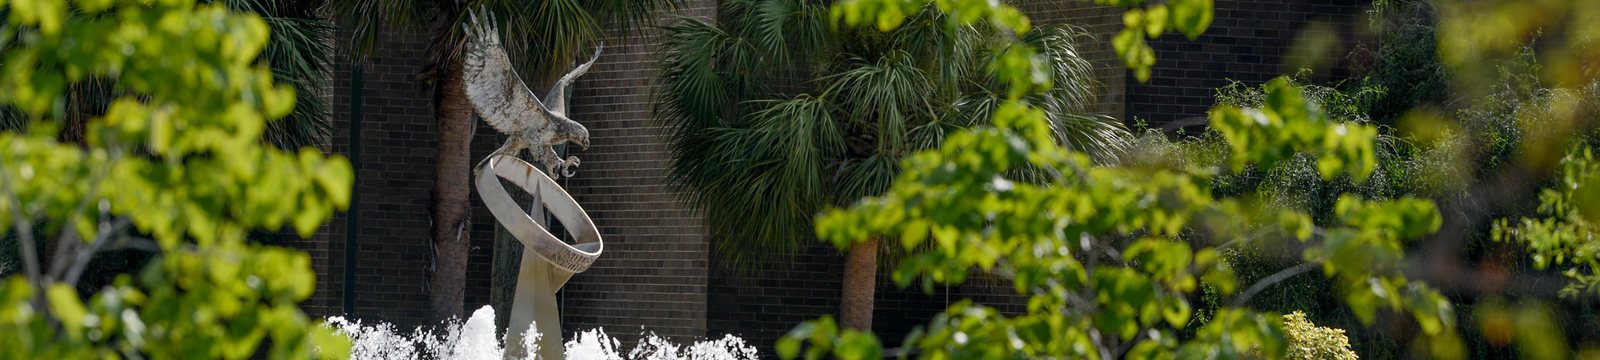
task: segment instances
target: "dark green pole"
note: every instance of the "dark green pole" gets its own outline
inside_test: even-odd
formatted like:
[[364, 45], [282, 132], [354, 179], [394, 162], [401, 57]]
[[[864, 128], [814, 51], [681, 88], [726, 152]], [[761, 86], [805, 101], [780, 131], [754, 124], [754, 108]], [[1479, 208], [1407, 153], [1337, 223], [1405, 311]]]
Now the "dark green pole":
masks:
[[352, 187], [350, 205], [346, 214], [347, 222], [344, 252], [343, 313], [347, 316], [353, 315], [355, 300], [354, 286], [355, 278], [354, 264], [356, 260], [357, 242], [360, 232], [359, 221], [359, 212], [360, 196], [359, 187], [361, 164], [361, 127], [363, 98], [362, 97], [362, 78], [363, 70], [360, 64], [352, 62], [349, 102], [349, 113], [348, 156], [354, 173]]

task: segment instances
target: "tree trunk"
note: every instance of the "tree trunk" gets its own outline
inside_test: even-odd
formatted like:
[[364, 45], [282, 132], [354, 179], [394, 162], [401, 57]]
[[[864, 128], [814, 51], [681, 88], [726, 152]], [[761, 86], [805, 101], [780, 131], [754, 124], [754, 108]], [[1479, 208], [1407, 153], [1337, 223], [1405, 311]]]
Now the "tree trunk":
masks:
[[470, 247], [469, 188], [471, 174], [470, 145], [474, 132], [473, 111], [465, 93], [463, 78], [459, 64], [449, 64], [437, 69], [439, 77], [436, 89], [436, 110], [437, 130], [435, 182], [432, 197], [434, 268], [430, 282], [430, 303], [437, 319], [461, 318], [464, 312], [464, 285], [466, 281], [466, 266]]
[[877, 266], [878, 238], [874, 237], [865, 242], [852, 246], [846, 253], [840, 316], [840, 326], [863, 331], [870, 331], [874, 307]]
[[[521, 265], [523, 245], [500, 224], [496, 222], [494, 237], [491, 278], [491, 290], [490, 305], [495, 309], [497, 329], [508, 329], [510, 314]], [[525, 191], [510, 191], [511, 198], [519, 204], [529, 204], [533, 197]], [[524, 210], [537, 220], [544, 220], [542, 216], [535, 215], [542, 213], [542, 205], [535, 203], [531, 206], [523, 206]], [[507, 185], [503, 179], [501, 184], [509, 189], [517, 185]]]

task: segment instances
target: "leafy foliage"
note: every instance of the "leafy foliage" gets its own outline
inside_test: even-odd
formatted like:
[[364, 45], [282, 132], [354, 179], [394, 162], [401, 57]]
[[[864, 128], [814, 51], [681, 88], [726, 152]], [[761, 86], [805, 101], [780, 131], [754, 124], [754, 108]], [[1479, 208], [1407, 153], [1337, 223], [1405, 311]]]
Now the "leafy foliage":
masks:
[[[1343, 174], [1328, 178], [1318, 168], [1318, 158], [1307, 152], [1297, 152], [1271, 165], [1251, 165], [1236, 173], [1218, 173], [1209, 180], [1214, 196], [1236, 197], [1259, 213], [1270, 214], [1284, 209], [1304, 212], [1315, 226], [1333, 226], [1342, 223], [1337, 206], [1347, 195], [1369, 200], [1398, 199], [1407, 196], [1450, 199], [1460, 197], [1461, 176], [1454, 173], [1462, 142], [1451, 141], [1427, 148], [1393, 135], [1393, 129], [1377, 126], [1373, 144], [1376, 165], [1364, 182]], [[1229, 298], [1203, 286], [1195, 307], [1197, 321], [1204, 321], [1212, 312], [1232, 306], [1248, 306], [1259, 311], [1305, 311], [1309, 318], [1343, 324], [1359, 323], [1358, 315], [1345, 305], [1334, 280], [1306, 273], [1317, 268], [1302, 257], [1305, 245], [1256, 239], [1285, 236], [1279, 231], [1263, 229], [1219, 251], [1241, 283], [1272, 284]], [[1372, 126], [1364, 107], [1383, 92], [1366, 86], [1343, 90], [1331, 87], [1300, 83], [1289, 76], [1258, 87], [1235, 83], [1217, 90], [1218, 104], [1252, 109], [1266, 106], [1269, 87], [1284, 83], [1302, 92], [1305, 101], [1327, 112], [1328, 122]], [[1179, 170], [1188, 168], [1231, 167], [1232, 150], [1226, 138], [1215, 130], [1174, 141], [1157, 130], [1141, 136], [1129, 164]], [[1383, 326], [1354, 328], [1348, 338], [1366, 355], [1377, 358], [1406, 355], [1395, 347], [1411, 339], [1394, 337]], [[1471, 307], [1471, 303], [1456, 303], [1458, 307]], [[1414, 244], [1407, 244], [1407, 252], [1418, 247]], [[1256, 222], [1268, 222], [1276, 219], [1260, 218]]]
[[[1220, 174], [1213, 178], [1213, 190], [1221, 195], [1253, 197], [1263, 206], [1275, 209], [1284, 208], [1308, 212], [1318, 226], [1335, 222], [1334, 205], [1342, 194], [1353, 194], [1368, 199], [1395, 198], [1406, 195], [1434, 197], [1443, 195], [1462, 179], [1452, 178], [1449, 163], [1458, 143], [1424, 148], [1394, 135], [1392, 129], [1375, 124], [1367, 115], [1367, 108], [1373, 100], [1386, 94], [1380, 89], [1364, 86], [1347, 90], [1303, 83], [1292, 77], [1281, 77], [1258, 87], [1247, 87], [1237, 81], [1217, 90], [1217, 104], [1244, 109], [1260, 109], [1268, 102], [1268, 89], [1277, 86], [1289, 86], [1299, 91], [1307, 103], [1325, 112], [1329, 123], [1355, 126], [1361, 131], [1376, 131], [1371, 151], [1372, 171], [1364, 180], [1346, 176], [1330, 176], [1319, 169], [1320, 158], [1309, 152], [1282, 154], [1272, 163], [1244, 167], [1232, 174]], [[1156, 131], [1142, 136], [1140, 145], [1131, 157], [1134, 162], [1180, 170], [1186, 166], [1233, 166], [1228, 160], [1236, 150], [1221, 133], [1212, 129], [1202, 134], [1172, 141]]]
[[[297, 105], [292, 112], [281, 121], [269, 122], [261, 138], [283, 150], [292, 151], [305, 146], [315, 146], [325, 140], [331, 130], [327, 104], [318, 93], [324, 88], [327, 75], [326, 65], [331, 55], [329, 37], [333, 28], [315, 12], [323, 5], [321, 0], [234, 0], [221, 2], [233, 11], [252, 12], [260, 15], [270, 28], [269, 41], [257, 60], [272, 69], [275, 78], [296, 88]], [[75, 142], [81, 140], [81, 123], [89, 117], [103, 116], [113, 100], [131, 93], [102, 78], [88, 78], [70, 85], [62, 118], [57, 120], [64, 139]], [[23, 131], [29, 121], [28, 114], [8, 105], [0, 105], [0, 130]]]
[[[909, 156], [902, 179], [886, 193], [820, 220], [819, 233], [843, 243], [868, 235], [889, 234], [924, 243], [946, 256], [921, 263], [909, 258], [896, 273], [902, 284], [960, 282], [972, 267], [1011, 279], [1033, 300], [1027, 313], [1013, 318], [953, 307], [914, 342], [923, 357], [1142, 357], [1149, 354], [1204, 357], [1233, 355], [1212, 341], [1219, 333], [1246, 342], [1283, 339], [1231, 326], [1260, 289], [1307, 269], [1321, 268], [1333, 285], [1328, 294], [1365, 324], [1373, 324], [1382, 309], [1399, 310], [1404, 326], [1422, 331], [1410, 341], [1413, 357], [1462, 358], [1470, 348], [1478, 356], [1501, 354], [1509, 346], [1528, 358], [1561, 359], [1574, 355], [1559, 324], [1566, 318], [1537, 292], [1502, 300], [1500, 291], [1530, 292], [1518, 271], [1507, 272], [1488, 237], [1487, 219], [1518, 213], [1523, 191], [1547, 185], [1560, 194], [1567, 182], [1545, 183], [1574, 144], [1592, 145], [1597, 112], [1592, 95], [1597, 74], [1589, 67], [1600, 55], [1594, 43], [1600, 8], [1583, 2], [1447, 1], [1414, 12], [1437, 16], [1438, 31], [1391, 36], [1395, 57], [1376, 64], [1391, 70], [1411, 69], [1357, 82], [1359, 91], [1318, 94], [1315, 88], [1272, 85], [1242, 98], [1260, 101], [1240, 110], [1222, 106], [1211, 112], [1215, 132], [1193, 143], [1167, 144], [1207, 150], [1197, 158], [1106, 168], [1077, 165], [1050, 180], [1056, 187], [1073, 188], [1071, 181], [1163, 189], [1161, 172], [1194, 176], [1220, 206], [1186, 214], [1186, 197], [1155, 191], [1106, 205], [1083, 199], [1109, 192], [1086, 193], [1063, 203], [1081, 206], [1052, 207], [1014, 200], [1011, 193], [1051, 199], [1005, 172], [971, 169], [1025, 163], [1042, 168], [1035, 160], [1055, 157], [1034, 147], [1006, 153], [1029, 138], [1025, 129], [1000, 120], [958, 149], [949, 149], [957, 134], [936, 155]], [[1157, 285], [1155, 294], [1222, 305], [1190, 318], [1185, 327], [1105, 310], [1151, 303], [1140, 293], [1102, 290], [1093, 279], [1108, 270], [1138, 275], [1107, 285], [1158, 283], [1160, 261], [1126, 256], [1153, 240], [1186, 245], [1194, 262], [1205, 252], [1273, 241], [1285, 233], [1306, 242], [1274, 244], [1298, 252], [1304, 263], [1263, 278], [1241, 292], [1224, 282], [1209, 282], [1199, 267], [1189, 267], [1203, 293]], [[1536, 263], [1564, 256], [1578, 274], [1592, 274], [1580, 264], [1593, 256], [1555, 234], [1574, 225], [1552, 212], [1530, 217], [1550, 230], [1542, 239], [1516, 239], [1530, 248]], [[868, 354], [842, 341], [816, 341], [826, 324], [813, 322], [792, 332], [786, 355], [813, 354]], [[1467, 338], [1458, 337], [1452, 303], [1419, 279], [1438, 279], [1466, 308]], [[1177, 232], [1115, 211], [1114, 203], [1180, 220]], [[1124, 223], [1114, 230], [1075, 232], [1082, 221]], [[1064, 324], [1043, 341], [1027, 336], [1036, 324]], [[1261, 191], [1285, 192], [1291, 201], [1262, 205]], [[865, 19], [887, 5], [858, 0]], [[1287, 93], [1314, 107], [1280, 107]], [[1295, 196], [1302, 184], [1329, 191]], [[1440, 216], [1436, 203], [1415, 196], [1439, 198], [1449, 216]], [[1062, 292], [1076, 295], [1079, 300], [1047, 301]], [[1035, 267], [1028, 264], [1061, 258], [1076, 260]], [[985, 5], [952, 1], [946, 10]], [[1026, 26], [1026, 21], [990, 21], [993, 25]], [[1096, 175], [1128, 170], [1141, 176]], [[1267, 344], [1264, 355], [1273, 358], [1277, 344]], [[1436, 34], [1438, 52], [1424, 49]], [[1324, 131], [1296, 128], [1317, 123]], [[1427, 19], [1407, 26], [1432, 27]], [[1322, 106], [1319, 97], [1341, 106]]]
[[1297, 311], [1283, 316], [1284, 324], [1284, 330], [1288, 343], [1285, 359], [1302, 360], [1355, 360], [1359, 357], [1349, 348], [1349, 340], [1344, 334], [1344, 330], [1317, 326], [1306, 319], [1306, 315], [1302, 312]]
[[[1232, 198], [1214, 199], [1205, 180], [1214, 174], [1202, 169], [1175, 172], [1163, 169], [1094, 166], [1085, 155], [1056, 147], [1042, 131], [1041, 113], [1016, 103], [996, 112], [995, 127], [954, 134], [939, 150], [916, 154], [905, 161], [905, 172], [886, 195], [865, 199], [846, 210], [831, 210], [818, 221], [818, 233], [842, 247], [873, 234], [895, 235], [909, 248], [928, 242], [932, 250], [903, 259], [893, 277], [901, 284], [961, 283], [970, 268], [1007, 275], [1030, 302], [1026, 315], [1003, 317], [993, 310], [965, 303], [952, 307], [914, 341], [926, 357], [1146, 357], [1241, 356], [1257, 345], [1270, 358], [1282, 357], [1285, 344], [1279, 321], [1243, 308], [1222, 308], [1200, 327], [1193, 338], [1180, 340], [1173, 331], [1190, 325], [1192, 313], [1189, 297], [1202, 283], [1229, 295], [1236, 287], [1233, 275], [1210, 242], [1240, 236], [1247, 225], [1236, 220], [1253, 215]], [[1303, 255], [1336, 279], [1347, 303], [1368, 323], [1379, 308], [1409, 312], [1429, 335], [1454, 345], [1453, 314], [1449, 303], [1428, 286], [1406, 280], [1399, 267], [1404, 258], [1403, 242], [1435, 231], [1441, 222], [1430, 201], [1408, 198], [1379, 202], [1344, 196], [1336, 206], [1340, 222], [1326, 228], [1313, 226], [1305, 213], [1284, 209], [1271, 226], [1304, 240], [1319, 238]], [[1242, 148], [1263, 153], [1268, 149], [1316, 152], [1321, 158], [1338, 158], [1326, 172], [1355, 173], [1372, 171], [1365, 151], [1372, 146], [1372, 130], [1350, 131], [1357, 124], [1331, 124], [1293, 88], [1281, 83], [1269, 87], [1268, 101], [1258, 114], [1227, 108], [1212, 112], [1213, 124], [1235, 142], [1261, 145]], [[1006, 170], [1024, 163], [1049, 170], [1053, 181], [1037, 185], [1007, 180]], [[813, 337], [823, 324], [798, 327], [785, 342]], [[1271, 135], [1284, 132], [1324, 138], [1347, 136], [1325, 148], [1326, 142]], [[842, 357], [861, 350], [845, 349], [833, 354]]]
[[[254, 355], [258, 346], [270, 343], [269, 358], [307, 358], [319, 347], [325, 356], [340, 357], [349, 344], [305, 317], [296, 303], [310, 295], [315, 283], [308, 256], [302, 252], [247, 243], [247, 229], [293, 227], [306, 237], [350, 199], [351, 166], [342, 157], [327, 157], [309, 148], [291, 154], [259, 143], [268, 120], [291, 114], [296, 96], [293, 88], [273, 83], [271, 70], [256, 61], [268, 42], [270, 27], [260, 17], [232, 12], [226, 6], [177, 0], [147, 2], [132, 0], [49, 1], [9, 0], [9, 26], [0, 31], [0, 42], [10, 46], [0, 63], [0, 101], [25, 112], [30, 124], [25, 132], [0, 132], [0, 217], [21, 248], [24, 270], [0, 287], [0, 358], [245, 358]], [[70, 84], [98, 77], [111, 81], [127, 93], [112, 100], [104, 116], [88, 121], [84, 145], [58, 143], [54, 123], [63, 116]], [[93, 253], [107, 247], [134, 246], [159, 249], [161, 257], [135, 276], [127, 276], [87, 297], [72, 288]], [[44, 270], [32, 249], [40, 239], [49, 239], [75, 251], [56, 255]]]
[[321, 0], [230, 0], [224, 2], [234, 11], [257, 13], [267, 24], [271, 32], [267, 44], [258, 59], [271, 69], [274, 79], [294, 87], [296, 96], [296, 105], [292, 112], [280, 120], [268, 122], [263, 137], [279, 149], [292, 152], [302, 147], [320, 145], [331, 133], [331, 121], [329, 108], [321, 93], [328, 85], [329, 72], [327, 66], [332, 56], [331, 41], [332, 27], [319, 12], [325, 2]]
[[1418, 0], [1376, 0], [1369, 14], [1369, 22], [1376, 32], [1376, 48], [1363, 54], [1361, 49], [1357, 54], [1370, 57], [1370, 63], [1360, 65], [1362, 74], [1358, 81], [1365, 87], [1381, 91], [1382, 95], [1371, 98], [1366, 110], [1377, 125], [1394, 126], [1410, 111], [1423, 106], [1436, 107], [1444, 105], [1451, 90], [1449, 73], [1439, 56], [1438, 14], [1432, 1]]
[[[659, 118], [669, 125], [674, 161], [671, 176], [706, 213], [716, 250], [737, 264], [764, 254], [791, 254], [808, 240], [814, 214], [829, 205], [837, 205], [885, 192], [900, 171], [901, 158], [914, 151], [936, 148], [959, 130], [984, 124], [1012, 98], [1042, 108], [1051, 141], [1089, 154], [1098, 161], [1113, 161], [1127, 150], [1129, 134], [1115, 119], [1086, 112], [1095, 97], [1089, 63], [1076, 54], [1077, 30], [1047, 26], [1017, 33], [1014, 44], [993, 28], [968, 25], [930, 5], [896, 16], [905, 25], [883, 34], [868, 28], [829, 25], [828, 1], [796, 0], [737, 0], [720, 4], [718, 26], [688, 17], [668, 29]], [[991, 65], [1012, 62], [1041, 67], [1026, 84], [1006, 83], [1008, 67]]]
[[[1156, 60], [1153, 50], [1145, 40], [1158, 37], [1169, 31], [1182, 33], [1192, 40], [1208, 29], [1214, 15], [1213, 0], [1175, 0], [1146, 4], [1144, 0], [1093, 0], [1099, 4], [1129, 7], [1123, 18], [1125, 28], [1111, 40], [1118, 55], [1141, 82], [1148, 80]], [[1031, 23], [1017, 8], [977, 1], [949, 0], [845, 0], [835, 4], [832, 18], [852, 25], [866, 23], [874, 24], [881, 30], [886, 32], [900, 27], [912, 15], [923, 12], [930, 4], [960, 23], [984, 23], [1020, 33], [1031, 31]], [[1018, 92], [1029, 90], [1023, 84], [1048, 87], [1037, 65], [1029, 66], [1030, 56], [1025, 50], [1008, 54], [998, 63], [1001, 70], [1000, 77], [1017, 87]]]
[[1513, 224], [1508, 218], [1495, 221], [1494, 236], [1495, 241], [1513, 241], [1526, 245], [1537, 268], [1564, 267], [1562, 274], [1572, 279], [1560, 292], [1563, 297], [1576, 298], [1582, 295], [1600, 293], [1600, 241], [1596, 239], [1596, 215], [1600, 210], [1594, 207], [1600, 199], [1600, 167], [1589, 148], [1584, 148], [1579, 152], [1570, 154], [1561, 161], [1561, 178], [1556, 186], [1545, 189], [1539, 194], [1541, 218], [1522, 218]]
[[[1256, 348], [1269, 359], [1283, 357], [1286, 342], [1278, 319], [1233, 305], [1213, 312], [1202, 324], [1192, 324], [1191, 294], [1203, 285], [1227, 296], [1238, 288], [1231, 270], [1217, 251], [1250, 232], [1279, 231], [1309, 243], [1302, 256], [1336, 281], [1338, 291], [1363, 322], [1371, 323], [1378, 309], [1400, 310], [1415, 319], [1440, 358], [1460, 357], [1451, 304], [1428, 285], [1406, 279], [1404, 243], [1437, 230], [1441, 220], [1431, 201], [1408, 197], [1374, 201], [1351, 196], [1340, 196], [1335, 206], [1336, 222], [1318, 227], [1305, 212], [1287, 209], [1262, 214], [1233, 197], [1211, 194], [1209, 180], [1222, 172], [1217, 168], [1170, 169], [1133, 166], [1096, 166], [1083, 154], [1057, 147], [1047, 134], [1042, 112], [1021, 102], [1009, 102], [995, 111], [993, 125], [951, 135], [940, 148], [916, 153], [903, 161], [903, 174], [884, 195], [866, 198], [845, 210], [830, 210], [818, 220], [817, 233], [843, 247], [873, 236], [896, 236], [906, 248], [925, 246], [930, 249], [902, 260], [893, 277], [901, 285], [963, 282], [970, 269], [1002, 274], [1030, 299], [1027, 313], [1009, 317], [967, 302], [954, 306], [911, 340], [925, 358], [1008, 357], [1111, 358], [1240, 357]], [[1286, 80], [1268, 84], [1262, 106], [1248, 110], [1224, 106], [1211, 111], [1211, 123], [1229, 146], [1231, 170], [1268, 166], [1301, 153], [1314, 159], [1323, 178], [1348, 175], [1360, 181], [1375, 170], [1376, 129], [1366, 124], [1335, 122]], [[778, 344], [785, 358], [797, 357], [806, 338], [808, 359], [828, 353], [846, 359], [877, 353], [861, 341], [819, 341], [838, 333], [826, 321], [803, 324]], [[1007, 176], [1012, 167], [1034, 167], [1049, 174], [1045, 183], [1021, 182]], [[1175, 330], [1197, 325], [1194, 335], [1180, 338]], [[1237, 296], [1246, 299], [1268, 280]], [[965, 9], [940, 3], [942, 9]]]
[[[1270, 105], [1259, 109], [1223, 107], [1212, 110], [1213, 128], [1217, 129], [1233, 148], [1232, 164], [1234, 171], [1240, 171], [1248, 164], [1259, 164], [1269, 167], [1302, 151], [1318, 159], [1317, 168], [1325, 179], [1348, 171], [1358, 180], [1365, 180], [1377, 165], [1372, 141], [1377, 135], [1376, 128], [1366, 125], [1333, 123], [1314, 102], [1306, 102], [1286, 80], [1279, 79], [1267, 85], [1266, 102]], [[1305, 120], [1306, 126], [1294, 126], [1287, 121]], [[1334, 131], [1326, 131], [1327, 126], [1335, 127]], [[1289, 110], [1281, 113], [1275, 109]]]

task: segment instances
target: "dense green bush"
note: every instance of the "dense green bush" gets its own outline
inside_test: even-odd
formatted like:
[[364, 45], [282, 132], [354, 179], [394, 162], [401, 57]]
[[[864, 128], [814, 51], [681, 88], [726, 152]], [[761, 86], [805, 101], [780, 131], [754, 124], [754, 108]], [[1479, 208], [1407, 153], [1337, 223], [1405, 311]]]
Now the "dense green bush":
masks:
[[1302, 312], [1298, 311], [1284, 315], [1284, 329], [1288, 344], [1284, 360], [1355, 360], [1359, 358], [1350, 348], [1349, 342], [1342, 329], [1320, 327], [1306, 319], [1306, 315]]
[[1366, 63], [1356, 65], [1357, 76], [1353, 81], [1361, 86], [1382, 91], [1384, 95], [1373, 98], [1363, 110], [1379, 125], [1394, 126], [1407, 113], [1421, 106], [1443, 106], [1449, 93], [1450, 76], [1438, 54], [1438, 14], [1431, 0], [1377, 0], [1369, 13], [1368, 22], [1375, 34], [1374, 49], [1360, 48], [1353, 55], [1366, 59]]
[[[1310, 153], [1296, 153], [1270, 167], [1248, 167], [1239, 172], [1223, 172], [1211, 177], [1212, 195], [1220, 197], [1238, 197], [1264, 212], [1289, 210], [1308, 213], [1316, 226], [1332, 226], [1341, 221], [1336, 210], [1341, 195], [1352, 194], [1368, 200], [1396, 199], [1406, 196], [1434, 197], [1451, 189], [1451, 182], [1438, 169], [1448, 163], [1449, 149], [1422, 149], [1385, 131], [1374, 136], [1376, 165], [1368, 178], [1359, 181], [1349, 176], [1324, 177], [1317, 167], [1317, 158]], [[1258, 310], [1281, 312], [1306, 310], [1312, 318], [1344, 324], [1356, 324], [1358, 320], [1329, 289], [1336, 287], [1336, 283], [1304, 267], [1250, 297], [1247, 305]], [[1132, 165], [1172, 169], [1225, 167], [1233, 154], [1225, 137], [1213, 130], [1174, 139], [1154, 128], [1140, 136], [1129, 159]], [[1303, 247], [1290, 242], [1264, 241], [1242, 241], [1221, 251], [1241, 283], [1253, 283], [1306, 263], [1302, 256]], [[1371, 100], [1382, 95], [1381, 90], [1368, 87], [1346, 89], [1303, 83], [1290, 76], [1279, 80], [1291, 84], [1305, 95], [1307, 101], [1326, 111], [1334, 122], [1352, 124], [1372, 124], [1364, 109]], [[1220, 105], [1254, 109], [1268, 102], [1266, 87], [1234, 82], [1219, 89], [1216, 96]], [[1203, 323], [1234, 299], [1206, 287], [1195, 297], [1197, 322]], [[1365, 349], [1392, 352], [1397, 346], [1392, 338], [1369, 332], [1358, 332], [1358, 339]], [[1258, 238], [1279, 238], [1285, 234], [1266, 232], [1253, 235]]]

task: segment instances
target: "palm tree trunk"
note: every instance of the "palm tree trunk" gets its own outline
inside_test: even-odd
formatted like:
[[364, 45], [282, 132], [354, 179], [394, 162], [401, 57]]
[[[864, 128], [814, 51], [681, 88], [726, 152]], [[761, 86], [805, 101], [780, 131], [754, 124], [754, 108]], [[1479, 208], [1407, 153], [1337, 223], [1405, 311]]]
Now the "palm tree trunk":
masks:
[[[493, 255], [492, 260], [490, 305], [495, 309], [497, 329], [508, 329], [510, 324], [511, 308], [515, 298], [515, 292], [521, 268], [522, 254], [524, 250], [523, 244], [504, 228], [503, 224], [496, 222], [495, 226]], [[542, 205], [529, 193], [522, 191], [510, 191], [511, 199], [521, 204], [531, 204], [524, 208], [537, 223], [548, 228]], [[518, 156], [524, 160], [530, 160], [523, 156]]]
[[877, 267], [878, 238], [874, 237], [865, 242], [854, 245], [846, 253], [840, 316], [840, 323], [843, 327], [865, 331], [870, 331], [874, 307]]
[[470, 144], [474, 134], [473, 111], [466, 96], [460, 65], [450, 64], [439, 69], [440, 78], [436, 89], [437, 151], [435, 179], [432, 202], [434, 259], [434, 269], [430, 283], [430, 303], [437, 319], [461, 318], [464, 312], [463, 298], [468, 252], [470, 247], [469, 190], [471, 169]]

